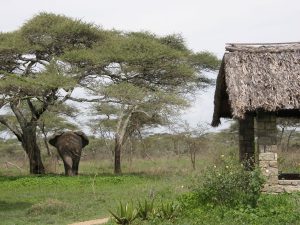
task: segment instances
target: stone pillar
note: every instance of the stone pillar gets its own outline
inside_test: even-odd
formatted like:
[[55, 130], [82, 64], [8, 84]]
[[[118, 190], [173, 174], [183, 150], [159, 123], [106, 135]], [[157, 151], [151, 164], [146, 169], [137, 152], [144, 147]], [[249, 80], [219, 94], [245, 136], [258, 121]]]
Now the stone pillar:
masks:
[[274, 114], [270, 113], [258, 112], [257, 115], [256, 124], [257, 142], [259, 154], [259, 165], [262, 170], [262, 172], [266, 177], [266, 184], [263, 191], [272, 192], [275, 186], [278, 185], [278, 174], [277, 151], [277, 136], [276, 117]]
[[245, 163], [247, 169], [254, 169], [255, 156], [254, 127], [254, 117], [251, 115], [245, 115], [245, 119], [239, 120], [239, 158], [241, 162]]

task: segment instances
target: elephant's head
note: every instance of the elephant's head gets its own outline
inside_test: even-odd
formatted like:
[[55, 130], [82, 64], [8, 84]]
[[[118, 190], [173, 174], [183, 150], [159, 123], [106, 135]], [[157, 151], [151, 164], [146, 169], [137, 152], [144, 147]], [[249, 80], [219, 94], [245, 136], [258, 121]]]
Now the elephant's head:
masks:
[[57, 147], [56, 144], [59, 138], [63, 135], [67, 133], [72, 133], [76, 135], [81, 138], [82, 142], [82, 148], [83, 148], [87, 145], [89, 144], [89, 140], [87, 136], [81, 131], [73, 131], [75, 132], [68, 131], [66, 132], [61, 131], [57, 132], [53, 135], [50, 137], [49, 142], [52, 146]]

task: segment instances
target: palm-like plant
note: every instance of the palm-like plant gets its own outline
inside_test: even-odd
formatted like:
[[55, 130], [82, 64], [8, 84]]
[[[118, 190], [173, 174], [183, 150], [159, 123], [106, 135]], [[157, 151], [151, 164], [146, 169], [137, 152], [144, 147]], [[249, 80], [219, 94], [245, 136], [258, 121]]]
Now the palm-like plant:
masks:
[[148, 202], [146, 198], [144, 201], [145, 202], [138, 201], [138, 217], [142, 219], [142, 220], [146, 220], [150, 218], [149, 217], [153, 214], [154, 210], [154, 199], [153, 199], [149, 201]]
[[131, 224], [137, 217], [138, 212], [136, 208], [133, 207], [133, 202], [124, 204], [121, 202], [119, 202], [119, 207], [116, 213], [115, 213], [110, 210], [109, 211], [113, 217], [114, 221], [118, 224], [125, 225]]

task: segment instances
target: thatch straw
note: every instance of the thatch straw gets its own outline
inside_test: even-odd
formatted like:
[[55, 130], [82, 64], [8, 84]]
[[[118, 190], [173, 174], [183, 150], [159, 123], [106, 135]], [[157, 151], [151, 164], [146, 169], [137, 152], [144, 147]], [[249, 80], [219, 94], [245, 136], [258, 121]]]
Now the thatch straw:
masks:
[[[221, 117], [228, 117], [229, 113], [234, 118], [244, 118], [245, 112], [254, 112], [258, 110], [273, 112], [285, 110], [296, 110], [300, 111], [300, 44], [269, 45], [267, 46], [234, 45], [232, 44], [226, 48], [229, 52], [224, 55], [223, 61], [220, 70], [217, 81], [217, 85], [215, 95], [215, 108], [212, 126], [218, 126]], [[229, 97], [229, 102], [230, 108], [225, 113], [220, 102], [224, 101], [224, 94], [225, 90]]]

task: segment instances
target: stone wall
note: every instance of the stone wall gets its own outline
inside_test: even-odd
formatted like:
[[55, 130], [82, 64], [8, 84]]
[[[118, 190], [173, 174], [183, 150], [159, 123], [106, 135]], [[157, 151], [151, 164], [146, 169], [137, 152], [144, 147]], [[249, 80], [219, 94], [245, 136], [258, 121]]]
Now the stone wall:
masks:
[[269, 152], [264, 152], [259, 154], [259, 165], [261, 169], [262, 173], [266, 178], [266, 183], [264, 189], [263, 187], [263, 191], [267, 191], [270, 187], [278, 184], [278, 168], [277, 157], [277, 153]]
[[287, 192], [300, 191], [300, 180], [279, 180], [278, 177], [277, 144], [277, 137], [276, 118], [274, 114], [258, 113], [256, 120], [256, 125], [257, 143], [259, 154], [259, 165], [263, 174], [266, 178], [266, 183], [262, 190], [264, 192], [274, 193]]

